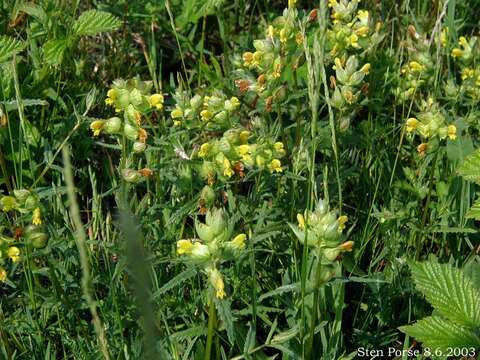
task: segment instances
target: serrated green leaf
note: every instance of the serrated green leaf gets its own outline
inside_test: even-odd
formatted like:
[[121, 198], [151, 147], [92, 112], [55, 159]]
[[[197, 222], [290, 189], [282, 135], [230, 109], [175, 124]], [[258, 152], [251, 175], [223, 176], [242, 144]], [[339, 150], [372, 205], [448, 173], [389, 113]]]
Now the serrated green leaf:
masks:
[[438, 349], [442, 351], [448, 351], [448, 348], [476, 347], [480, 346], [480, 337], [470, 329], [459, 325], [437, 316], [433, 316], [417, 321], [415, 324], [407, 326], [403, 326], [399, 328], [401, 331], [423, 343], [424, 347], [429, 347], [432, 349]]
[[46, 42], [43, 47], [44, 57], [45, 61], [50, 65], [58, 65], [62, 62], [64, 53], [67, 47], [67, 39], [55, 39]]
[[0, 63], [6, 62], [7, 61], [14, 55], [19, 52], [23, 50], [24, 46], [24, 43], [14, 38], [8, 36], [0, 35]]
[[435, 309], [443, 316], [457, 324], [472, 327], [480, 325], [480, 293], [473, 285], [470, 279], [465, 276], [462, 271], [447, 264], [441, 264], [430, 262], [414, 263], [410, 264], [414, 280], [418, 289], [422, 292]]
[[157, 291], [154, 293], [153, 298], [155, 299], [159, 297], [161, 295], [173, 288], [180, 285], [180, 284], [189, 279], [197, 274], [197, 269], [193, 268], [189, 268], [181, 273], [174, 277], [164, 285]]
[[[24, 107], [31, 106], [47, 106], [48, 102], [44, 100], [36, 99], [23, 99], [22, 102]], [[9, 101], [0, 101], [0, 105], [4, 105], [5, 106], [5, 110], [8, 111], [17, 110], [18, 108], [17, 101], [15, 100], [11, 100]]]
[[106, 12], [94, 10], [88, 10], [81, 14], [79, 18], [75, 22], [73, 26], [73, 33], [78, 36], [84, 36], [95, 35], [102, 32], [112, 31], [117, 29], [121, 26], [121, 22], [118, 18], [111, 14]]
[[472, 154], [468, 156], [462, 164], [458, 167], [457, 171], [459, 175], [463, 176], [466, 180], [474, 182], [480, 184], [480, 150], [477, 150]]
[[48, 21], [48, 17], [45, 11], [41, 6], [36, 4], [32, 2], [23, 2], [18, 5], [17, 11], [18, 9], [18, 12], [23, 12], [35, 18], [42, 23], [46, 23]]
[[234, 319], [231, 310], [231, 305], [230, 301], [226, 299], [222, 300], [215, 298], [215, 303], [219, 319], [222, 321], [228, 336], [230, 343], [233, 344], [235, 338], [234, 333], [234, 329], [233, 325]]
[[467, 211], [466, 216], [466, 218], [471, 218], [476, 220], [480, 220], [480, 198], [478, 198], [474, 203], [471, 208]]

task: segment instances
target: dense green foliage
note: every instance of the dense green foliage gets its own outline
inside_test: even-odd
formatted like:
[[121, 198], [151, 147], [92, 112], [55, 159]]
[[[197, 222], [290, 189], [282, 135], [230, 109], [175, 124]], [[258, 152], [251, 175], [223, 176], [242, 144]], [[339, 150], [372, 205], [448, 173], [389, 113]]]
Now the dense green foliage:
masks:
[[479, 233], [480, 131], [480, 3], [476, 0], [328, 0], [314, 1], [192, 0], [140, 1], [2, 0], [0, 8], [0, 359], [353, 359], [359, 350], [415, 350], [438, 357], [474, 356], [480, 350], [480, 238]]

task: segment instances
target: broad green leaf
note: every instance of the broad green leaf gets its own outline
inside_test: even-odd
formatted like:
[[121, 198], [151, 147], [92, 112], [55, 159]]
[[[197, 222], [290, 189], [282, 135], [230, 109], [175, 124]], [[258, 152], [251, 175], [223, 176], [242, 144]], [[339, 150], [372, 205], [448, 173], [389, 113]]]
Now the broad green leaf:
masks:
[[62, 62], [64, 53], [67, 47], [67, 39], [55, 39], [46, 42], [43, 47], [44, 57], [45, 61], [50, 65], [58, 65]]
[[480, 198], [478, 198], [471, 207], [466, 214], [467, 219], [468, 218], [472, 218], [476, 220], [480, 220]]
[[480, 324], [480, 292], [473, 285], [472, 281], [459, 270], [448, 264], [441, 264], [429, 262], [410, 264], [414, 280], [418, 289], [425, 295], [427, 299], [432, 305], [441, 315], [458, 324], [471, 327], [479, 326]]
[[23, 2], [18, 5], [17, 11], [18, 9], [18, 12], [23, 12], [35, 18], [39, 21], [44, 24], [48, 21], [48, 17], [45, 11], [41, 6], [36, 4], [32, 2]]
[[23, 50], [24, 46], [24, 43], [18, 40], [8, 36], [0, 35], [0, 63], [6, 62], [7, 61], [14, 55], [19, 52]]
[[417, 321], [414, 325], [403, 326], [398, 329], [419, 341], [423, 343], [424, 348], [429, 346], [432, 350], [439, 349], [446, 352], [449, 348], [476, 347], [480, 346], [480, 337], [475, 332], [470, 329], [453, 323], [441, 317], [433, 316]]
[[73, 26], [73, 33], [78, 36], [84, 36], [95, 35], [102, 32], [112, 31], [117, 29], [121, 26], [121, 22], [118, 18], [111, 14], [106, 12], [94, 10], [88, 10], [81, 14], [79, 18], [75, 22]]
[[466, 180], [474, 182], [480, 184], [480, 150], [477, 150], [472, 154], [468, 156], [462, 164], [458, 167], [457, 171], [459, 175], [463, 176]]

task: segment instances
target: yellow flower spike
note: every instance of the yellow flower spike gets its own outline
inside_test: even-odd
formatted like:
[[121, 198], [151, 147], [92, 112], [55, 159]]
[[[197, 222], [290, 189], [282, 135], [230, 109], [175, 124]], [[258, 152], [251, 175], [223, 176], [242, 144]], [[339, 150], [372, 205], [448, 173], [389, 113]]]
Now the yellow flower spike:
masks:
[[180, 255], [188, 255], [192, 252], [193, 246], [192, 242], [189, 240], [182, 239], [182, 240], [177, 241], [177, 254]]
[[231, 241], [232, 246], [234, 249], [241, 250], [245, 248], [246, 234], [243, 233], [238, 235]]
[[6, 270], [2, 267], [0, 265], [0, 282], [5, 282], [7, 278], [7, 274]]
[[230, 159], [224, 158], [223, 162], [224, 174], [223, 172], [224, 176], [231, 178], [234, 174], [234, 172], [232, 168], [231, 169], [231, 164], [229, 160]]
[[411, 61], [409, 64], [409, 67], [412, 72], [416, 72], [418, 73], [423, 71], [424, 67], [423, 65], [415, 61]]
[[298, 213], [296, 217], [297, 217], [297, 221], [300, 229], [305, 229], [305, 220], [303, 215], [302, 214]]
[[243, 66], [251, 66], [253, 63], [254, 57], [252, 52], [245, 52], [242, 57], [244, 62]]
[[250, 132], [250, 131], [245, 130], [241, 132], [239, 136], [240, 140], [241, 143], [243, 144], [247, 143], [248, 139], [249, 138], [251, 133]]
[[455, 140], [457, 137], [457, 130], [455, 125], [449, 125], [447, 129], [447, 134], [450, 140]]
[[366, 75], [368, 75], [370, 71], [371, 67], [371, 64], [370, 63], [366, 63], [365, 66], [364, 64], [360, 70], [362, 72]]
[[203, 158], [207, 156], [211, 148], [211, 145], [209, 143], [205, 143], [203, 144], [202, 144], [198, 153], [198, 156]]
[[208, 121], [212, 119], [213, 118], [213, 114], [208, 110], [202, 110], [200, 114], [202, 121]]
[[419, 122], [416, 118], [409, 118], [406, 123], [406, 130], [409, 134], [418, 128]]
[[90, 128], [93, 132], [93, 136], [97, 136], [100, 135], [101, 131], [103, 130], [104, 124], [105, 122], [102, 120], [95, 120], [90, 124]]
[[41, 215], [41, 211], [38, 207], [34, 209], [33, 213], [33, 217], [32, 221], [33, 225], [37, 225], [37, 226], [42, 224]]
[[345, 224], [346, 224], [348, 220], [348, 216], [344, 215], [342, 215], [337, 219], [338, 227], [339, 232], [342, 232], [345, 228]]
[[12, 246], [8, 248], [8, 252], [7, 253], [9, 258], [15, 263], [19, 261], [20, 261], [20, 250], [19, 248], [15, 246]]
[[455, 58], [457, 58], [463, 55], [463, 51], [462, 50], [458, 48], [454, 48], [451, 52], [451, 56]]
[[280, 173], [283, 171], [280, 160], [276, 159], [273, 159], [268, 166], [269, 169], [271, 173], [275, 172]]
[[163, 95], [157, 93], [152, 95], [149, 98], [149, 102], [151, 106], [156, 108], [158, 110], [162, 110], [163, 106], [164, 99]]

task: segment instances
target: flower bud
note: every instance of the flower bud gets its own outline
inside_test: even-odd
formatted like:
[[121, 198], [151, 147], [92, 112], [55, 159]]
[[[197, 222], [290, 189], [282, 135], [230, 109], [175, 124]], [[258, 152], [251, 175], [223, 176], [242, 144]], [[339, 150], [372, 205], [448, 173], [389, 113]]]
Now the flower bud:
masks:
[[134, 126], [128, 123], [125, 123], [124, 128], [124, 133], [127, 138], [133, 141], [137, 139], [138, 133], [137, 127]]
[[147, 144], [143, 142], [136, 141], [133, 145], [133, 151], [136, 153], [143, 153], [145, 151]]
[[25, 189], [19, 189], [17, 190], [13, 190], [14, 195], [18, 202], [22, 204], [23, 203], [25, 202], [30, 193], [31, 192]]
[[132, 169], [122, 169], [121, 172], [121, 174], [124, 180], [129, 183], [136, 183], [143, 179], [142, 175], [137, 171]]
[[112, 117], [105, 121], [103, 129], [106, 133], [111, 134], [115, 134], [120, 132], [122, 123], [121, 119], [117, 117]]

